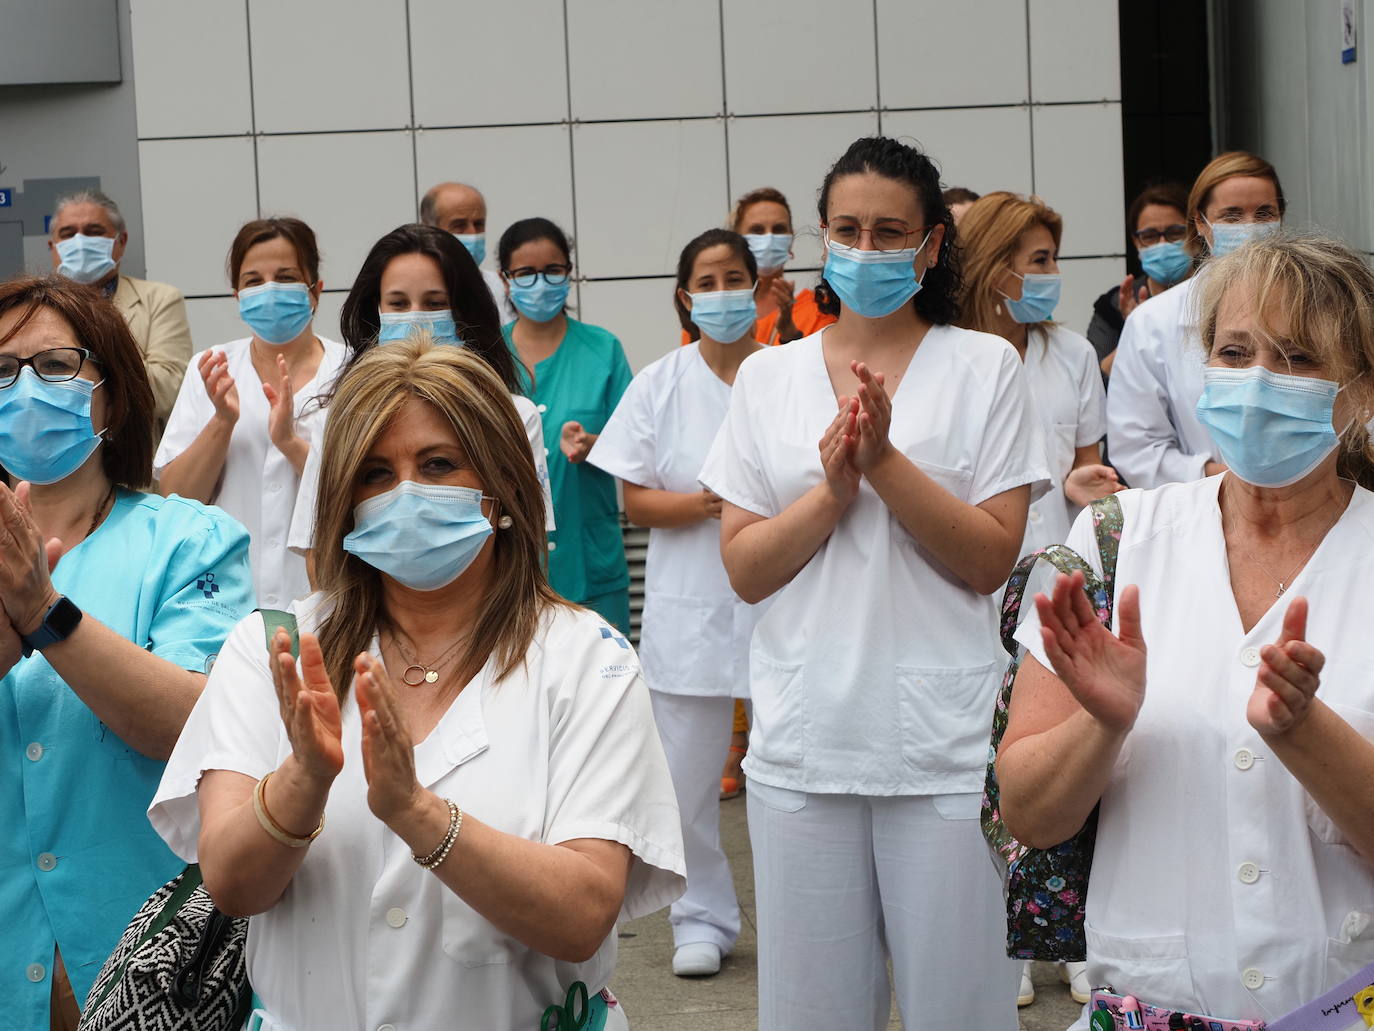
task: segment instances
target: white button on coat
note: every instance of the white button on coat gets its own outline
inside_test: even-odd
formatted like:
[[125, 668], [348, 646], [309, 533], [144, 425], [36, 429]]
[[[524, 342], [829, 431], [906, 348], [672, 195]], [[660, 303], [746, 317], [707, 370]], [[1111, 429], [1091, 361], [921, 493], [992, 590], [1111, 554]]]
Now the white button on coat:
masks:
[[37, 742], [33, 742], [26, 747], [25, 754], [30, 761], [36, 762], [40, 760], [44, 753], [43, 746]]
[[39, 853], [36, 859], [36, 865], [41, 871], [48, 872], [52, 871], [57, 865], [57, 859], [55, 855], [49, 852]]
[[1244, 862], [1238, 867], [1237, 876], [1240, 881], [1245, 884], [1253, 884], [1259, 880], [1261, 871], [1257, 865], [1251, 862]]
[[387, 910], [385, 917], [386, 922], [390, 927], [398, 929], [405, 925], [407, 921], [407, 915], [404, 909], [397, 907], [393, 907]]
[[1260, 662], [1260, 654], [1259, 649], [1250, 646], [1243, 649], [1240, 654], [1240, 660], [1245, 666], [1253, 668], [1258, 666]]
[[1239, 770], [1246, 771], [1250, 770], [1254, 766], [1255, 760], [1255, 756], [1249, 749], [1241, 748], [1234, 753], [1234, 764]]
[[29, 981], [35, 983], [41, 982], [45, 979], [47, 971], [43, 965], [38, 963], [32, 963], [26, 969], [26, 976]]
[[[228, 356], [228, 370], [236, 383], [241, 413], [234, 428], [218, 493], [211, 501], [245, 526], [250, 535], [250, 559], [257, 596], [276, 608], [310, 592], [304, 559], [282, 546], [298, 506], [299, 478], [287, 457], [270, 441], [268, 427], [270, 409], [252, 361], [250, 337], [215, 348]], [[214, 409], [198, 369], [199, 354], [191, 359], [154, 461], [155, 476], [186, 451], [213, 417]], [[320, 337], [324, 350], [315, 378], [296, 391], [293, 401], [297, 434], [308, 442], [321, 440], [327, 411], [315, 399], [330, 388], [347, 356], [342, 344]]]
[[1241, 980], [1243, 984], [1247, 989], [1256, 990], [1263, 986], [1265, 979], [1264, 974], [1259, 970], [1255, 968], [1248, 968], [1242, 974]]

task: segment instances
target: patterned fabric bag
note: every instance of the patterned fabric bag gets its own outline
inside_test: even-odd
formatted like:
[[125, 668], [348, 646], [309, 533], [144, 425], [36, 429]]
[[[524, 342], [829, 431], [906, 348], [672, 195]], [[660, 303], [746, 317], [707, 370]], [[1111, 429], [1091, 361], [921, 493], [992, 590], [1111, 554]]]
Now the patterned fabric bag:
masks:
[[1067, 576], [1076, 571], [1084, 573], [1086, 591], [1100, 621], [1110, 629], [1112, 622], [1113, 588], [1123, 519], [1118, 498], [1109, 496], [1092, 503], [1093, 520], [1105, 575], [1100, 580], [1086, 560], [1064, 545], [1052, 545], [1023, 557], [1010, 577], [1003, 600], [1001, 632], [1003, 644], [1011, 656], [996, 703], [981, 813], [982, 830], [1003, 872], [1007, 914], [1007, 954], [1015, 960], [1080, 961], [1085, 959], [1084, 910], [1098, 818], [1096, 807], [1076, 835], [1048, 850], [1035, 849], [1017, 842], [1002, 823], [995, 763], [998, 748], [1007, 727], [1011, 695], [1020, 662], [1019, 646], [1014, 637], [1027, 584], [1036, 562], [1045, 561]]
[[[193, 864], [158, 890], [142, 905], [99, 973], [86, 1000], [78, 1031], [238, 1031], [248, 1017], [252, 1000], [245, 959], [248, 919], [228, 917], [217, 909], [203, 885], [199, 865]], [[296, 620], [290, 613], [261, 609], [268, 645], [279, 626], [291, 634], [293, 655], [299, 653]]]

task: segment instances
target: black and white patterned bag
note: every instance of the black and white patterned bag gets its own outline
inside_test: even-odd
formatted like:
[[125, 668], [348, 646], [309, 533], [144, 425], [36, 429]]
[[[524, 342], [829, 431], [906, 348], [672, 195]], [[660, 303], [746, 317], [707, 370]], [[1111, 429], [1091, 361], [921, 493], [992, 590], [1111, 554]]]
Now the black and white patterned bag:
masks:
[[231, 918], [218, 911], [202, 883], [200, 866], [193, 864], [154, 893], [140, 909], [98, 975], [86, 1001], [78, 1031], [236, 1031], [244, 1025], [252, 1000], [245, 963], [247, 918]]

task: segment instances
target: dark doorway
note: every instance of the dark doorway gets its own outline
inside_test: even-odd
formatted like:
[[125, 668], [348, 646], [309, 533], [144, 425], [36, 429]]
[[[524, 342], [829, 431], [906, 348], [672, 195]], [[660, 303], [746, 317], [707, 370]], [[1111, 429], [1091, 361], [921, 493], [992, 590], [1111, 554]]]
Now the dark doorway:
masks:
[[[1212, 155], [1212, 122], [1210, 80], [1210, 53], [1207, 4], [1192, 0], [1119, 0], [1120, 61], [1122, 98], [1124, 194], [1128, 205], [1146, 185], [1174, 180], [1188, 187]], [[1131, 273], [1140, 272], [1132, 247], [1125, 248]]]

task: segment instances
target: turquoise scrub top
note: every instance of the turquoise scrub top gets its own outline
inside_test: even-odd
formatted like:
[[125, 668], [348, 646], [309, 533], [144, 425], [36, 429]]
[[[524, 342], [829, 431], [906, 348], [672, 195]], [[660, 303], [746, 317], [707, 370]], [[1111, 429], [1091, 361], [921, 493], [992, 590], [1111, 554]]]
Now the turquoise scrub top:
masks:
[[578, 421], [587, 432], [599, 435], [633, 377], [619, 340], [607, 330], [568, 318], [566, 334], [555, 352], [535, 367], [533, 388], [512, 339], [513, 322], [502, 329], [508, 346], [517, 361], [523, 390], [540, 410], [557, 529], [549, 535], [549, 577], [552, 588], [564, 597], [577, 603], [627, 589], [629, 584], [614, 477], [585, 462], [573, 466], [559, 449], [562, 426], [569, 421]]
[[[40, 653], [21, 659], [0, 681], [0, 928], [0, 986], [5, 1028], [48, 1028], [54, 943], [59, 947], [78, 1005], [83, 1004], [97, 973], [142, 902], [184, 866], [155, 833], [145, 815], [166, 764], [137, 753], [111, 732], [60, 678]], [[94, 533], [60, 558], [52, 583], [91, 618], [178, 667], [203, 673], [233, 626], [254, 608], [247, 531], [222, 512], [190, 500], [119, 490], [110, 514]]]

